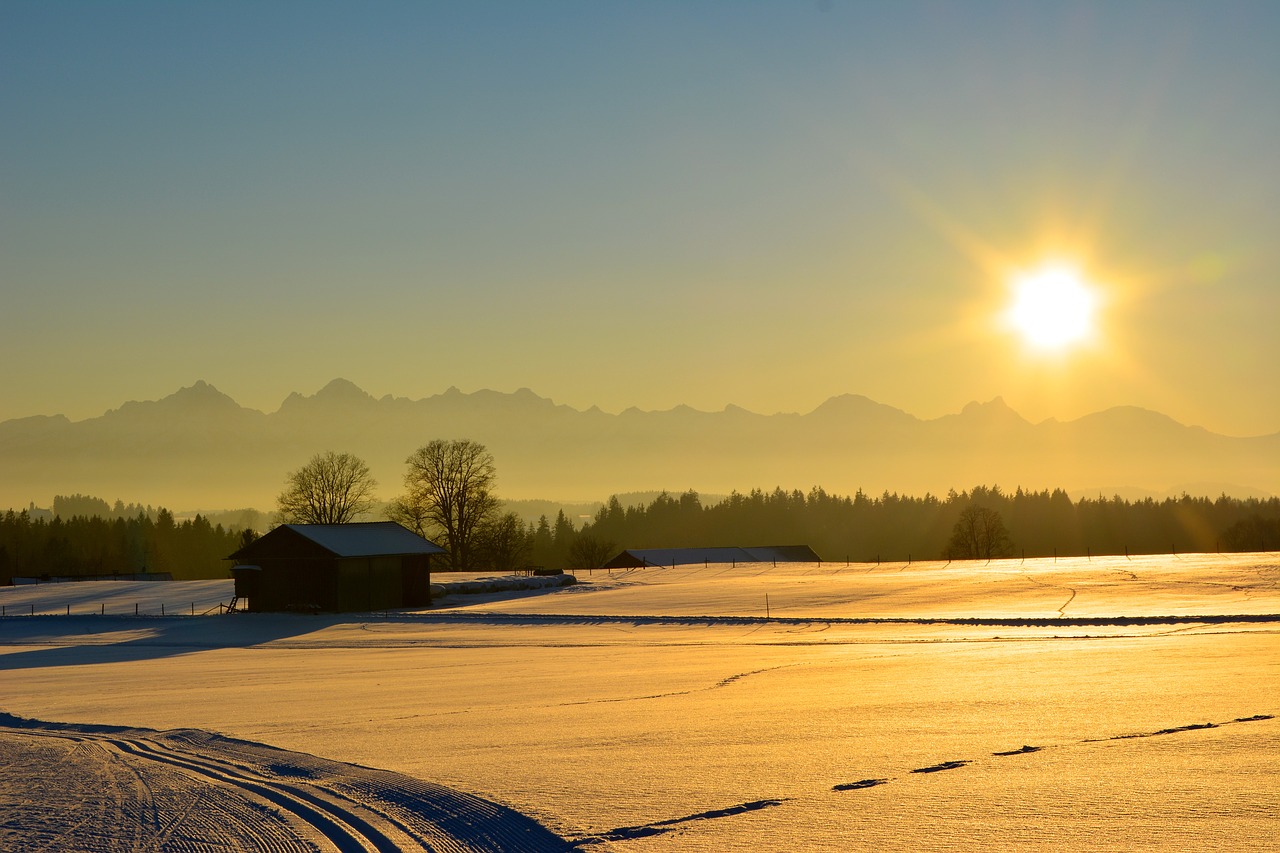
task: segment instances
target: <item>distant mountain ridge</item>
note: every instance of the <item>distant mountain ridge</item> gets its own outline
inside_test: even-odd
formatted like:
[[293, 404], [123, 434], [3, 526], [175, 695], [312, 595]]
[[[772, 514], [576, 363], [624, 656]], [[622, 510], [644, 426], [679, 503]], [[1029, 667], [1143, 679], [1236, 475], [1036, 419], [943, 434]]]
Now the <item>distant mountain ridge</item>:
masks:
[[428, 398], [374, 397], [347, 380], [337, 378], [310, 396], [292, 392], [272, 414], [245, 407], [202, 380], [155, 401], [130, 401], [97, 417], [74, 422], [58, 414], [0, 421], [0, 506], [21, 506], [59, 494], [79, 493], [188, 507], [271, 506], [285, 476], [316, 452], [331, 449], [353, 452], [369, 461], [385, 499], [399, 492], [404, 458], [433, 438], [471, 438], [487, 445], [498, 461], [500, 495], [511, 498], [600, 499], [616, 492], [694, 488], [704, 492], [820, 486], [830, 492], [941, 494], [979, 484], [1086, 492], [1106, 483], [1118, 491], [1163, 494], [1186, 482], [1244, 497], [1280, 493], [1280, 434], [1245, 438], [1222, 436], [1137, 407], [1117, 407], [1069, 421], [1028, 422], [999, 397], [929, 421], [854, 393], [833, 397], [808, 413], [757, 414], [733, 405], [714, 413], [678, 406], [666, 411], [573, 409], [523, 388], [513, 392], [448, 390]]

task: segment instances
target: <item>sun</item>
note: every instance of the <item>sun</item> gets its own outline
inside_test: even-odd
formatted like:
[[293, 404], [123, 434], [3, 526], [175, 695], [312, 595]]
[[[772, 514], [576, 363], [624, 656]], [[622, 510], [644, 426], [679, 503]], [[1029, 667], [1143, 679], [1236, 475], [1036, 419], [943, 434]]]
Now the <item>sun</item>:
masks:
[[1052, 352], [1061, 352], [1091, 339], [1095, 333], [1094, 315], [1097, 302], [1096, 293], [1075, 268], [1066, 265], [1054, 264], [1012, 277], [1013, 300], [1005, 316], [1008, 325], [1033, 349]]

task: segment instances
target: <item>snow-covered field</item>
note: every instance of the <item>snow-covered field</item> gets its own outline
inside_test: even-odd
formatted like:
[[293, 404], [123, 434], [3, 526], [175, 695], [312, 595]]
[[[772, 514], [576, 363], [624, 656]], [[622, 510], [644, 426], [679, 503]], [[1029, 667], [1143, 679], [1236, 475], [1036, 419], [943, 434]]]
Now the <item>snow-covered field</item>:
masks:
[[[0, 725], [0, 849], [25, 849], [23, 833], [62, 834], [52, 849], [74, 849], [84, 809], [55, 809], [56, 791], [93, 803], [92, 827], [123, 813], [118, 830], [81, 849], [197, 848], [174, 840], [210, 833], [210, 849], [252, 849], [253, 815], [261, 815], [261, 849], [379, 849], [376, 837], [327, 833], [304, 812], [320, 797], [343, 827], [360, 814], [394, 844], [458, 850], [557, 849], [535, 822], [584, 850], [1268, 850], [1280, 835], [1280, 554], [938, 563], [714, 566], [579, 574], [580, 585], [550, 592], [448, 597], [430, 611], [358, 617], [249, 614], [195, 616], [231, 599], [230, 582], [82, 584], [0, 589], [0, 712], [78, 726]], [[226, 818], [210, 829], [207, 809], [156, 805], [195, 798]], [[124, 734], [85, 729], [104, 725], [134, 727]]]

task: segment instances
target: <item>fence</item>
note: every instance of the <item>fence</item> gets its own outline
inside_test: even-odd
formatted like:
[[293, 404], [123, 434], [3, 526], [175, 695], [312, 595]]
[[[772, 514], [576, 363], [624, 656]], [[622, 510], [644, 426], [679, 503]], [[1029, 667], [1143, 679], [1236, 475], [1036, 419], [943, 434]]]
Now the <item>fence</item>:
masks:
[[196, 603], [180, 604], [158, 602], [123, 604], [113, 603], [109, 609], [105, 601], [94, 606], [68, 604], [56, 607], [40, 606], [35, 603], [21, 604], [0, 604], [0, 618], [42, 616], [159, 616], [167, 617], [220, 615], [230, 612], [240, 612], [227, 603], [219, 602], [211, 607], [202, 606], [198, 610]]

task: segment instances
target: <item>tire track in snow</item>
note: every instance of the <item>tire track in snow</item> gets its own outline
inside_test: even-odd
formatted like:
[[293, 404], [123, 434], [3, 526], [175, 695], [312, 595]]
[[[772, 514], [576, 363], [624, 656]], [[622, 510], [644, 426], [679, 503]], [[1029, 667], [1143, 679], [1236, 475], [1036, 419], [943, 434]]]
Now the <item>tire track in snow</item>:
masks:
[[[212, 849], [254, 850], [275, 853], [322, 849], [353, 853], [424, 850], [446, 853], [518, 852], [559, 853], [576, 847], [521, 813], [476, 796], [399, 774], [329, 760], [194, 730], [163, 732], [119, 727], [42, 723], [0, 714], [0, 762], [19, 755], [18, 769], [37, 782], [45, 781], [45, 748], [30, 748], [35, 741], [76, 742], [94, 761], [69, 762], [63, 779], [48, 781], [50, 803], [4, 803], [17, 817], [0, 826], [0, 848], [6, 849], [5, 827], [30, 827], [55, 850], [134, 853], [144, 850], [190, 851]], [[102, 786], [103, 774], [112, 767], [125, 774]], [[133, 776], [156, 796], [146, 796], [127, 776]], [[23, 850], [42, 846], [24, 842]], [[105, 787], [107, 796], [92, 796]]]
[[198, 730], [185, 730], [165, 734], [165, 740], [204, 753], [211, 751], [219, 757], [274, 777], [283, 777], [307, 786], [316, 785], [324, 792], [361, 805], [421, 838], [425, 848], [442, 853], [479, 853], [483, 851], [518, 851], [522, 853], [559, 853], [573, 848], [569, 843], [525, 815], [494, 802], [427, 781], [391, 772], [337, 762], [303, 753], [290, 752], [255, 743], [230, 739]]
[[255, 795], [295, 815], [315, 828], [342, 853], [366, 853], [370, 849], [383, 853], [396, 853], [422, 846], [399, 826], [391, 829], [373, 826], [374, 817], [360, 814], [365, 810], [355, 804], [336, 801], [300, 786], [276, 780], [256, 779], [231, 764], [170, 749], [149, 741], [109, 739], [105, 741], [125, 753], [185, 769], [219, 783], [230, 785]]
[[[61, 744], [55, 760], [50, 760], [42, 753], [41, 762], [48, 776], [57, 778], [75, 765], [76, 761], [72, 760], [72, 756], [83, 748], [78, 739], [67, 739], [69, 743]], [[40, 793], [27, 786], [23, 786], [20, 792], [23, 798], [20, 802], [12, 802], [0, 809], [0, 826], [7, 826], [18, 813], [37, 804], [35, 798]]]
[[119, 780], [123, 765], [108, 751], [97, 745], [87, 746], [78, 738], [72, 750], [93, 762], [100, 772], [96, 792], [78, 791], [82, 807], [76, 811], [74, 822], [56, 829], [26, 843], [26, 849], [32, 853], [39, 851], [59, 851], [77, 846], [83, 838], [93, 839], [91, 843], [104, 845], [104, 849], [132, 850], [137, 848], [144, 829], [140, 822], [132, 822], [124, 829], [129, 837], [114, 837], [103, 832], [102, 828], [116, 825], [109, 816], [132, 806], [124, 795]]
[[[333, 805], [314, 808], [309, 804], [321, 798], [293, 791], [294, 786], [253, 779], [232, 765], [163, 748], [143, 741], [102, 735], [93, 735], [76, 739], [91, 741], [108, 753], [107, 766], [123, 767], [125, 771], [141, 778], [120, 756], [129, 756], [179, 768], [214, 783], [233, 787], [292, 814], [315, 829], [341, 853], [368, 853], [370, 849], [384, 853], [414, 849], [400, 846], [349, 811]], [[155, 839], [147, 837], [147, 823], [143, 821], [111, 821], [106, 818], [109, 810], [104, 803], [95, 815], [87, 816], [85, 820], [98, 820], [104, 825], [119, 825], [130, 831], [132, 838], [119, 849], [138, 850], [153, 848]], [[131, 798], [124, 796], [117, 772], [107, 778], [109, 793], [116, 813], [138, 812]], [[77, 824], [53, 839], [48, 849], [59, 849], [58, 843], [81, 826]], [[56, 732], [32, 732], [44, 737], [60, 738]], [[148, 787], [147, 803], [153, 803]]]
[[[316, 853], [315, 844], [292, 841], [271, 813], [239, 813], [242, 831], [237, 834], [235, 816], [221, 810], [229, 795], [214, 787], [197, 788], [192, 780], [177, 770], [131, 759], [99, 741], [44, 732], [21, 732], [0, 729], [0, 764], [5, 767], [0, 797], [12, 796], [15, 788], [28, 796], [10, 801], [0, 818], [0, 849], [60, 853], [137, 853], [161, 850], [177, 853], [214, 850], [260, 851], [264, 853]], [[253, 825], [254, 831], [243, 831], [243, 825]]]

